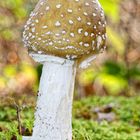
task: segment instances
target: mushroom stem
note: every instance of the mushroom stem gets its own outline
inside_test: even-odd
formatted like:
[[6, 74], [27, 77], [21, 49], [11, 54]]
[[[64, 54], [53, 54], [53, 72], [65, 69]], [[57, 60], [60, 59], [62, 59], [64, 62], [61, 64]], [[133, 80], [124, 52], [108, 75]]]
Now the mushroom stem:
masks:
[[72, 109], [73, 95], [75, 79], [76, 71], [76, 62], [74, 61], [61, 58], [52, 56], [44, 55], [33, 54], [32, 56], [35, 60], [36, 61], [43, 63], [43, 67], [39, 90], [35, 115], [35, 119], [33, 131], [33, 135], [30, 140], [72, 140]]

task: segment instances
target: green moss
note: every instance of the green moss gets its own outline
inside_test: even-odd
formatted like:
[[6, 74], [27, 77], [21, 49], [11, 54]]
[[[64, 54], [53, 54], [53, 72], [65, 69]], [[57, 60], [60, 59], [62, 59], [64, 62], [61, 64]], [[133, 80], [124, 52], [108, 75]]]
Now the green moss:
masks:
[[[73, 140], [139, 140], [140, 138], [140, 114], [139, 110], [140, 102], [140, 97], [134, 97], [130, 98], [124, 97], [91, 97], [89, 98], [83, 99], [79, 101], [75, 101], [73, 107]], [[12, 136], [17, 136], [17, 139], [20, 140], [21, 136], [18, 134], [16, 118], [16, 112], [13, 108], [9, 107], [1, 107], [0, 110], [0, 126], [1, 130], [0, 135], [0, 140], [7, 139], [5, 140], [10, 140]], [[102, 109], [109, 104], [113, 104], [113, 106], [111, 112], [115, 114], [115, 116], [116, 116], [114, 120], [110, 122], [105, 121], [98, 121], [97, 112], [96, 114], [93, 110], [96, 108]], [[30, 135], [32, 130], [33, 124], [33, 108], [28, 108], [30, 109], [25, 109], [22, 113], [22, 123], [23, 127], [27, 129], [28, 133], [26, 132], [27, 135]]]

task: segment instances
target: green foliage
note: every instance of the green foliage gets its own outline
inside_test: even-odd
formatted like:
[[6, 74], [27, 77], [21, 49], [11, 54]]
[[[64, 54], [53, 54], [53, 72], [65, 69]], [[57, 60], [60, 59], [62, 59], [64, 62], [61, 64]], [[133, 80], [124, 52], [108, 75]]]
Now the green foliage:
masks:
[[109, 27], [107, 27], [107, 33], [109, 42], [112, 46], [113, 47], [109, 49], [111, 50], [115, 50], [113, 52], [115, 51], [116, 52], [120, 55], [123, 56], [125, 51], [125, 41], [120, 34], [115, 31], [114, 30], [113, 28]]
[[38, 86], [37, 84], [38, 80], [36, 68], [35, 70], [34, 67], [30, 65], [26, 64], [21, 64], [16, 66], [14, 65], [7, 65], [1, 70], [0, 71], [1, 75], [0, 76], [0, 91], [3, 90], [3, 92], [8, 92], [8, 94], [12, 93], [16, 93], [20, 91], [18, 90], [16, 89], [24, 89], [25, 86], [25, 89], [30, 88], [34, 89], [35, 91]]
[[[139, 127], [140, 129], [140, 114], [139, 110], [140, 102], [140, 97], [135, 97], [131, 98], [121, 97], [116, 98], [114, 97], [102, 97], [96, 96], [98, 97], [92, 97], [85, 99], [80, 100], [82, 101], [75, 101], [73, 107], [73, 140], [139, 140], [140, 138]], [[2, 107], [0, 109], [0, 114], [4, 114], [0, 116], [0, 127], [2, 130], [0, 133], [0, 140], [3, 140], [3, 138], [6, 138], [6, 140], [10, 140], [12, 136], [17, 136], [18, 140], [22, 137], [18, 134], [16, 116], [16, 111], [12, 106]], [[33, 124], [33, 120], [34, 110], [31, 106], [31, 108], [25, 108], [21, 114], [22, 118], [22, 127], [27, 130], [25, 131], [24, 129], [24, 135], [31, 135]], [[114, 104], [113, 108], [111, 112], [115, 113], [116, 117], [115, 116], [116, 119], [110, 122], [109, 122], [105, 120], [98, 122], [98, 118], [96, 113], [93, 110], [97, 108], [97, 107], [102, 109], [105, 106], [112, 103]]]
[[134, 81], [140, 81], [140, 70], [139, 66], [135, 65], [130, 67], [128, 71], [128, 66], [123, 63], [111, 61], [106, 61], [102, 66], [100, 69], [95, 68], [89, 69], [88, 69], [81, 74], [79, 79], [80, 79], [81, 82], [87, 85], [92, 82], [95, 81], [97, 82], [105, 88], [108, 94], [113, 95], [117, 95], [121, 93], [121, 92], [125, 92], [126, 90], [129, 86], [129, 79], [132, 79]]
[[[140, 135], [139, 130], [138, 132], [140, 126], [139, 122], [140, 118], [140, 114], [138, 110], [140, 103], [140, 98], [138, 97], [128, 98], [120, 97], [116, 98], [112, 97], [90, 97], [92, 98], [85, 99], [80, 102], [75, 102], [74, 106], [73, 115], [74, 113], [73, 125], [74, 129], [73, 130], [73, 139], [76, 140], [136, 140], [140, 139]], [[110, 123], [106, 121], [98, 122], [92, 120], [95, 120], [95, 114], [92, 112], [91, 114], [92, 109], [93, 109], [100, 106], [101, 107], [111, 103], [115, 104], [113, 111], [116, 115], [116, 120]], [[86, 119], [84, 114], [86, 114], [86, 116], [88, 112], [89, 114], [87, 115], [91, 116], [91, 118], [90, 119]], [[78, 118], [78, 119], [75, 118], [79, 117]]]
[[14, 14], [16, 18], [20, 19], [28, 15], [27, 14], [27, 13], [25, 9], [24, 8], [25, 4], [24, 6], [24, 1], [20, 0], [5, 0], [7, 1], [2, 1], [1, 4], [2, 7], [5, 7], [13, 11], [13, 15]]
[[127, 88], [128, 84], [128, 79], [126, 77], [127, 70], [123, 65], [112, 62], [106, 62], [103, 67], [100, 74], [99, 73], [98, 81], [105, 86], [109, 93], [115, 94], [119, 93]]
[[107, 1], [103, 0], [99, 0], [102, 5], [104, 10], [105, 10], [105, 12], [108, 16], [109, 17], [115, 22], [117, 22], [118, 21], [120, 16], [119, 15], [119, 5], [118, 4], [120, 0], [105, 0]]

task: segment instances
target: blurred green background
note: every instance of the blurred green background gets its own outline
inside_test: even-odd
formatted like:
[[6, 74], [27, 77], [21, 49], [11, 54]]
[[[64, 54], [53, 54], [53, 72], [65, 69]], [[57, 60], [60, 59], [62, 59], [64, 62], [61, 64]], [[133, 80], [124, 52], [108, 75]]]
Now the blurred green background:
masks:
[[[134, 103], [137, 98], [134, 98], [140, 95], [140, 90], [140, 0], [100, 0], [106, 15], [107, 23], [107, 33], [108, 37], [107, 42], [107, 50], [103, 54], [99, 54], [97, 58], [88, 69], [83, 70], [79, 69], [77, 73], [75, 91], [75, 100], [79, 101], [79, 99], [87, 97], [90, 98], [97, 98], [99, 97], [108, 100], [111, 96], [115, 101], [116, 96], [119, 100], [119, 96], [123, 96], [124, 100], [131, 97]], [[30, 13], [33, 9], [37, 1], [38, 0], [0, 0], [0, 105], [3, 109], [3, 106], [12, 106], [10, 109], [15, 107], [15, 105], [19, 106], [34, 107], [35, 103], [35, 98], [38, 88], [39, 79], [41, 74], [41, 65], [35, 63], [28, 55], [27, 49], [23, 47], [22, 38], [22, 33], [24, 25], [27, 20]], [[11, 118], [7, 114], [3, 114], [3, 116], [0, 108], [0, 121], [3, 122], [7, 119], [4, 119], [5, 115], [7, 115], [9, 122]], [[3, 131], [3, 123], [0, 127], [0, 132]], [[140, 120], [140, 115], [136, 115], [137, 119]], [[77, 140], [83, 140], [80, 138], [74, 138]], [[31, 117], [33, 115], [29, 115], [27, 118]], [[100, 138], [94, 140], [102, 140]], [[96, 105], [98, 107], [98, 100]], [[140, 105], [140, 101], [138, 104], [135, 105]], [[76, 131], [74, 134], [77, 135]]]

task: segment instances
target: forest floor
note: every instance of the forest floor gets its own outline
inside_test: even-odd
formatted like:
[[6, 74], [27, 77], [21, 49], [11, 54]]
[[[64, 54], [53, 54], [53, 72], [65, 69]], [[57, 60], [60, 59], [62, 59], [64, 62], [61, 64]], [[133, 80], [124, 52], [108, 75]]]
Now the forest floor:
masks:
[[[95, 96], [91, 97], [85, 98], [81, 100], [74, 101], [73, 108], [73, 140], [140, 140], [140, 97], [118, 97], [106, 96], [104, 97]], [[20, 115], [21, 119], [20, 119], [22, 127], [21, 130], [21, 134], [20, 136], [19, 133], [17, 117], [17, 112], [16, 108], [10, 105], [4, 105], [0, 104], [0, 140], [19, 140], [21, 139], [21, 135], [24, 135], [30, 136], [32, 133], [33, 121], [34, 111], [33, 106], [29, 107], [25, 107], [22, 111], [19, 111], [21, 116]]]

